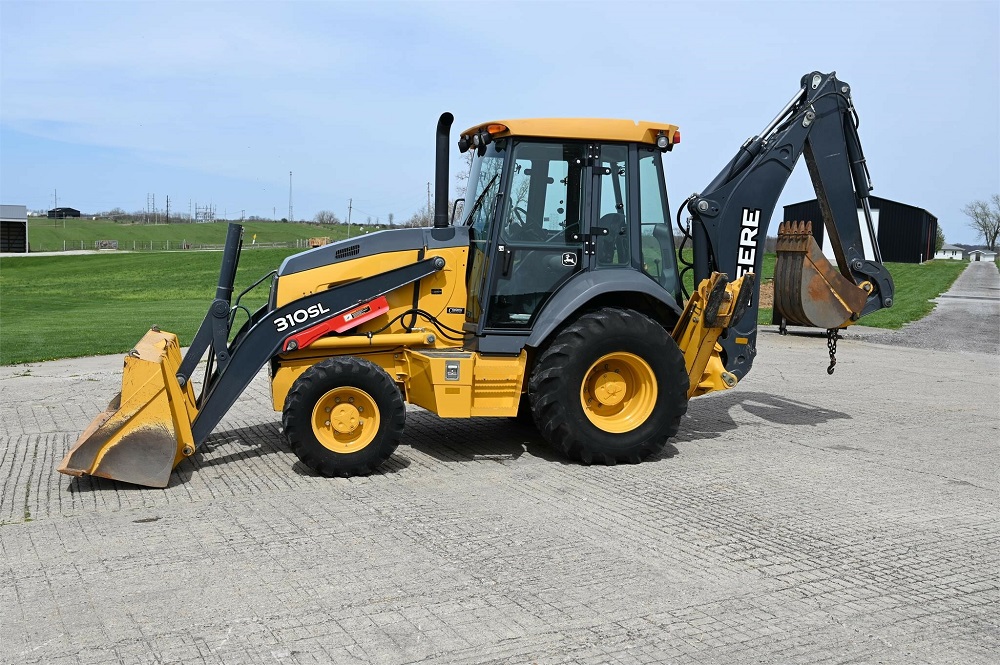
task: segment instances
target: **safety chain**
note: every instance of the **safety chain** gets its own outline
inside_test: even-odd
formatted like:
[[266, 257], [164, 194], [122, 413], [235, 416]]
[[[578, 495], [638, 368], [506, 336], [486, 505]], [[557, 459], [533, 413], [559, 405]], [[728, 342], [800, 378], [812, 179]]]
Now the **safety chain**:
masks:
[[831, 375], [834, 373], [836, 364], [836, 357], [838, 333], [838, 329], [834, 328], [827, 329], [827, 342], [830, 358], [830, 364], [827, 369], [828, 374]]

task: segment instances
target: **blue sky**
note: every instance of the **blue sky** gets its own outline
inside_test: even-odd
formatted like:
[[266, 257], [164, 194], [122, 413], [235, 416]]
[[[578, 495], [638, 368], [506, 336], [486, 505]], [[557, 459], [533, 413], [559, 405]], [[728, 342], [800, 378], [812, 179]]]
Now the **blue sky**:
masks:
[[[763, 127], [795, 91], [803, 73], [834, 70], [852, 87], [876, 195], [925, 208], [937, 216], [949, 242], [975, 242], [960, 208], [1000, 190], [1000, 2], [490, 2], [0, 2], [0, 199], [38, 209], [51, 208], [56, 188], [60, 204], [92, 212], [118, 207], [141, 210], [151, 192], [160, 208], [169, 194], [173, 211], [187, 212], [190, 202], [215, 205], [220, 215], [287, 216], [289, 171], [293, 171], [295, 218], [308, 219], [324, 208], [343, 218], [353, 197], [355, 221], [405, 219], [425, 204], [434, 166], [434, 126], [441, 111], [454, 112], [457, 130], [491, 119], [540, 116], [622, 117], [680, 124], [684, 141], [665, 161], [672, 202], [704, 188], [744, 141]], [[812, 198], [808, 177], [800, 163], [779, 204]]]

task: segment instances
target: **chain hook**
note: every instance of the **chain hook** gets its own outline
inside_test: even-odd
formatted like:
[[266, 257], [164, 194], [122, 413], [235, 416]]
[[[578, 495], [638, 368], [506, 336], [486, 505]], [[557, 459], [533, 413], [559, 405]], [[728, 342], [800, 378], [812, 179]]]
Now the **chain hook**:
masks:
[[828, 376], [834, 374], [836, 363], [836, 357], [838, 333], [838, 329], [834, 328], [827, 329], [827, 342], [830, 358], [830, 364], [827, 369]]

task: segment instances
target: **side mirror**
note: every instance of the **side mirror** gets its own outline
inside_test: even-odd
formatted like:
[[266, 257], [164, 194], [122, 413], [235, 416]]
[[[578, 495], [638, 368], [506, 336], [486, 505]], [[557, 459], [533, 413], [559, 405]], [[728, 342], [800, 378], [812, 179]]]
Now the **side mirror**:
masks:
[[461, 203], [464, 210], [464, 206], [465, 198], [459, 198], [454, 201], [450, 220], [450, 224], [454, 225], [456, 217], [456, 213], [458, 208], [459, 203]]

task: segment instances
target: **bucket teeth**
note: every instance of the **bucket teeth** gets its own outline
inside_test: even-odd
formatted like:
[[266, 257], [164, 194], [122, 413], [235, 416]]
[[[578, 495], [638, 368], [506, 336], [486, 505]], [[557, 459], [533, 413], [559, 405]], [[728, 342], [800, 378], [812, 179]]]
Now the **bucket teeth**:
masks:
[[778, 234], [777, 251], [782, 252], [806, 253], [809, 249], [809, 242], [812, 238], [812, 224], [809, 222], [788, 221], [790, 222], [783, 222], [779, 225]]
[[778, 313], [790, 324], [827, 328], [835, 328], [850, 324], [859, 317], [867, 299], [867, 293], [842, 274], [823, 254], [812, 234], [812, 223], [808, 221], [790, 221], [779, 224], [774, 286], [775, 290], [774, 305]]

